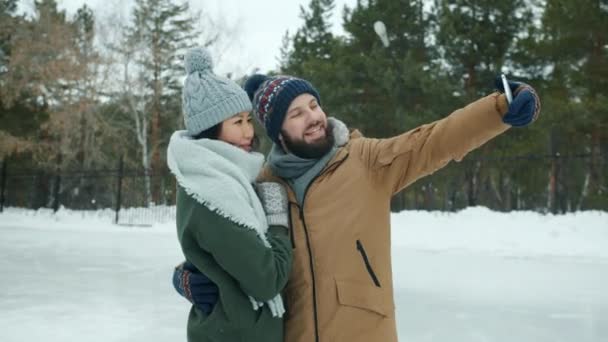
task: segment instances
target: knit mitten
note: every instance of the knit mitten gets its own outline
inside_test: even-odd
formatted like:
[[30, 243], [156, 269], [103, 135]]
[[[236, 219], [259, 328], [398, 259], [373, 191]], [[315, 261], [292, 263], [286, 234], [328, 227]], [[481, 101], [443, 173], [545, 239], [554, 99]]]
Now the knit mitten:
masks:
[[[508, 108], [508, 112], [503, 117], [503, 122], [515, 127], [519, 127], [526, 126], [535, 121], [539, 117], [541, 106], [540, 100], [535, 90], [530, 85], [519, 82], [509, 81], [508, 83], [512, 93], [513, 99]], [[500, 76], [495, 79], [495, 86], [499, 91], [504, 92], [504, 87]]]
[[210, 314], [218, 300], [219, 292], [217, 285], [211, 281], [208, 277], [196, 269], [196, 267], [191, 263], [186, 261], [175, 267], [173, 275], [173, 285], [175, 289], [181, 296], [185, 298], [193, 304], [200, 310], [206, 314]]
[[267, 217], [268, 224], [289, 228], [288, 203], [288, 198], [286, 190], [281, 184], [274, 182], [263, 182], [256, 184], [256, 189], [261, 202]]

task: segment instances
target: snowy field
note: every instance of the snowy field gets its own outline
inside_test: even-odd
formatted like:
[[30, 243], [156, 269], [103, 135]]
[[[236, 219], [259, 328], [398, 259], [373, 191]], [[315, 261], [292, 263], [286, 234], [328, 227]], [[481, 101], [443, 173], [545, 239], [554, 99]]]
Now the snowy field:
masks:
[[[483, 208], [471, 208], [455, 214], [405, 212], [393, 215], [393, 262], [398, 329], [400, 341], [439, 341], [454, 342], [487, 341], [574, 342], [608, 342], [608, 212], [587, 212], [558, 216], [519, 212], [509, 214], [495, 213]], [[173, 291], [170, 279], [173, 266], [182, 259], [172, 222], [161, 223], [148, 228], [111, 225], [113, 213], [101, 211], [92, 213], [61, 211], [55, 216], [49, 212], [7, 209], [0, 218], [0, 342], [44, 341], [105, 342], [125, 341], [136, 342], [185, 341], [185, 326], [189, 305]]]

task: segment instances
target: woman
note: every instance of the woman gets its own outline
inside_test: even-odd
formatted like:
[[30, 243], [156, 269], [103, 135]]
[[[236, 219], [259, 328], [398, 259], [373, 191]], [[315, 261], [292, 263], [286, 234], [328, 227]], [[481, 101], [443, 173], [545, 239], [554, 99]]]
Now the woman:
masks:
[[263, 154], [252, 152], [254, 145], [254, 133], [250, 115], [251, 104], [246, 92], [233, 82], [213, 74], [211, 60], [206, 50], [196, 47], [185, 55], [185, 67], [188, 75], [183, 88], [183, 108], [186, 130], [174, 132], [169, 143], [167, 161], [170, 169], [177, 179], [177, 228], [179, 241], [185, 258], [219, 287], [218, 303], [209, 312], [193, 305], [188, 320], [188, 341], [282, 341], [283, 333], [282, 317], [284, 310], [280, 292], [286, 284], [291, 269], [292, 255], [288, 231], [287, 200], [285, 190], [277, 183], [256, 184], [259, 197], [252, 185], [264, 162]]

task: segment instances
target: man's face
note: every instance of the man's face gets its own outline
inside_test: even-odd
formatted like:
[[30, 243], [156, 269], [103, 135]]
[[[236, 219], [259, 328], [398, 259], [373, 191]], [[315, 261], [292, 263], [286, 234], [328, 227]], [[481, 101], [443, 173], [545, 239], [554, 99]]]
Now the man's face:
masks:
[[325, 114], [314, 96], [310, 94], [302, 94], [294, 99], [288, 108], [286, 116], [282, 125], [280, 139], [285, 150], [303, 158], [316, 159], [321, 157], [327, 153], [332, 147], [334, 142], [328, 122]]

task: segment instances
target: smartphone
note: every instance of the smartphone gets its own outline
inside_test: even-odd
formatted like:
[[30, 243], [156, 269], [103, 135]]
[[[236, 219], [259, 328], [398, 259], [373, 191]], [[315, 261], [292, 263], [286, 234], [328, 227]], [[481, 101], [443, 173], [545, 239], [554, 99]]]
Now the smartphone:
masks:
[[508, 104], [511, 104], [512, 100], [512, 93], [507, 80], [506, 76], [503, 74], [501, 74], [502, 84], [503, 82], [504, 93], [506, 97]]

